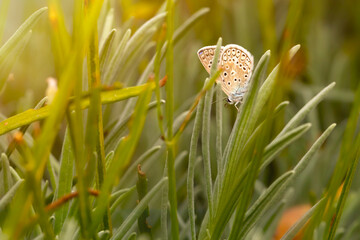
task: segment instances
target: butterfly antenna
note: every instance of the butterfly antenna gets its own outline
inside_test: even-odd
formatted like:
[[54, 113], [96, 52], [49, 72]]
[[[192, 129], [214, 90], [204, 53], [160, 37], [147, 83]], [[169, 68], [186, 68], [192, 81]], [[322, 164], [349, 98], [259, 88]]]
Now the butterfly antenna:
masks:
[[225, 97], [221, 99], [216, 99], [216, 100], [212, 102], [212, 104], [216, 103], [220, 101], [225, 101], [225, 103], [227, 98]]

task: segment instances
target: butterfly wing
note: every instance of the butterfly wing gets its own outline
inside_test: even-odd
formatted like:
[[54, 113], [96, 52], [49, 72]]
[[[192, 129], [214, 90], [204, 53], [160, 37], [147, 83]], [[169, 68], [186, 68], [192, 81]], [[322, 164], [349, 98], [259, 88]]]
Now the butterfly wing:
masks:
[[221, 85], [222, 89], [228, 96], [230, 100], [237, 102], [241, 101], [244, 94], [247, 90], [248, 84], [250, 80], [253, 68], [253, 64], [254, 62], [253, 57], [247, 50], [240, 46], [233, 44], [224, 46], [220, 60], [220, 66], [224, 69], [221, 76]]
[[[197, 53], [200, 61], [208, 73], [210, 73], [212, 64], [214, 60], [216, 45], [212, 46], [207, 46], [200, 49], [199, 49]], [[219, 56], [221, 56], [224, 47], [221, 47]], [[219, 59], [218, 64], [220, 61]], [[218, 83], [218, 80], [217, 81]]]

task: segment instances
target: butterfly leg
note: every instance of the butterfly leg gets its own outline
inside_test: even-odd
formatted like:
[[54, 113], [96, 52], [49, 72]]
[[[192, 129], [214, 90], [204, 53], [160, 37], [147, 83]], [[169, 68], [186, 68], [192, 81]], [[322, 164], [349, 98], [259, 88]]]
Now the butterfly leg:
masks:
[[240, 102], [236, 102], [234, 105], [238, 112], [240, 112], [240, 110], [238, 106], [236, 105], [240, 104], [238, 105], [242, 104]]

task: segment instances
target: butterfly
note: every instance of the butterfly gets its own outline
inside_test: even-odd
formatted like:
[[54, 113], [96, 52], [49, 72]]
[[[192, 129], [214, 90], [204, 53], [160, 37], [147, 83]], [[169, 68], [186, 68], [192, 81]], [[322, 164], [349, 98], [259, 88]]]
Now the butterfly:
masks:
[[[241, 104], [243, 100], [245, 94], [248, 90], [249, 84], [251, 77], [254, 65], [254, 60], [252, 55], [244, 48], [238, 45], [234, 44], [230, 44], [223, 47], [222, 45], [220, 52], [220, 56], [218, 60], [218, 68], [222, 68], [223, 70], [220, 76], [216, 81], [217, 84], [220, 84], [223, 91], [227, 96], [227, 102], [230, 104], [234, 104], [238, 110], [237, 104]], [[206, 46], [200, 49], [199, 49], [197, 53], [200, 61], [208, 73], [210, 73], [211, 67], [214, 61], [214, 58], [216, 46]]]

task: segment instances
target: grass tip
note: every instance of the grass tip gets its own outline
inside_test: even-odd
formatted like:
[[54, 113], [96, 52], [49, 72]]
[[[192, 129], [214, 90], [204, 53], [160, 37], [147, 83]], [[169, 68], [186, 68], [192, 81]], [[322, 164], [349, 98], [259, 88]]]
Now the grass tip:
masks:
[[206, 12], [206, 13], [210, 11], [210, 8], [208, 7], [203, 8], [201, 10], [202, 12]]
[[298, 51], [300, 48], [300, 44], [298, 44], [294, 46], [289, 50], [289, 54], [288, 57], [289, 55], [289, 59], [292, 59]]
[[43, 7], [36, 11], [40, 12], [48, 10], [48, 7], [44, 6], [46, 7]]

